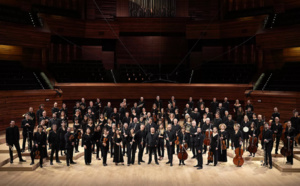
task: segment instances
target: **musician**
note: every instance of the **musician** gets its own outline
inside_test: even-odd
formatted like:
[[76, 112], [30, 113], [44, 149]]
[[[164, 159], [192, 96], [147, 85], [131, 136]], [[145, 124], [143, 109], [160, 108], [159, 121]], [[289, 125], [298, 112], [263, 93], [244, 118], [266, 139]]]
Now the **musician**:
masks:
[[144, 108], [142, 108], [142, 113], [141, 111], [140, 117], [143, 117], [144, 121], [146, 121], [147, 115], [146, 109]]
[[226, 110], [224, 111], [229, 111], [230, 109], [230, 103], [228, 102], [228, 98], [226, 97], [225, 96], [224, 101], [222, 105], [222, 107]]
[[[212, 132], [212, 125], [210, 123], [210, 118], [206, 118], [205, 124], [203, 124], [202, 128], [201, 132], [202, 130], [203, 135], [205, 135], [205, 132], [211, 130]], [[207, 150], [207, 146], [205, 144], [204, 146], [204, 150], [203, 154], [205, 154]]]
[[268, 161], [266, 160], [269, 160], [270, 167], [268, 168], [272, 169], [272, 154], [271, 154], [273, 146], [273, 141], [272, 137], [273, 133], [272, 130], [269, 129], [269, 124], [267, 123], [265, 123], [264, 126], [263, 136], [262, 139], [264, 142], [265, 149], [264, 147], [265, 153], [265, 162], [266, 166], [268, 165]]
[[210, 104], [210, 110], [213, 114], [214, 115], [215, 115], [217, 107], [218, 107], [218, 103], [216, 99], [217, 98], [213, 98], [213, 100]]
[[282, 129], [282, 124], [279, 123], [279, 117], [275, 117], [275, 123], [272, 123], [271, 128], [272, 131], [274, 136], [276, 139], [276, 143], [275, 154], [278, 154], [278, 148], [281, 136], [282, 136], [282, 132], [283, 128]]
[[174, 143], [176, 139], [176, 135], [174, 131], [172, 129], [172, 125], [170, 124], [168, 124], [167, 131], [166, 130], [165, 134], [164, 138], [165, 136], [167, 150], [168, 156], [168, 162], [165, 164], [170, 164], [170, 166], [173, 166], [173, 160], [174, 148], [174, 144], [176, 143]]
[[250, 121], [253, 119], [253, 112], [252, 112], [250, 107], [249, 106], [247, 110], [244, 111], [247, 113], [245, 113], [248, 117]]
[[102, 136], [100, 140], [100, 141], [102, 144], [102, 152], [101, 152], [103, 159], [103, 166], [107, 166], [107, 153], [109, 149], [109, 131], [105, 128], [104, 127]]
[[162, 124], [159, 125], [158, 134], [158, 152], [159, 160], [162, 160], [164, 157], [164, 138], [165, 134], [164, 125]]
[[[295, 110], [293, 113], [293, 117], [290, 119], [292, 126], [295, 130], [295, 136], [297, 136], [297, 135], [300, 131], [300, 119], [298, 115], [299, 115], [298, 111]], [[295, 139], [295, 145], [296, 147], [298, 142], [299, 143], [298, 141], [297, 143]]]
[[213, 128], [213, 132], [212, 134], [210, 147], [209, 152], [212, 152], [213, 154], [213, 160], [214, 158], [213, 162], [208, 160], [207, 164], [205, 165], [209, 165], [210, 163], [214, 163], [214, 166], [216, 166], [218, 161], [218, 149], [220, 148], [219, 137], [218, 131], [217, 127], [215, 127]]
[[169, 104], [171, 104], [172, 105], [174, 101], [176, 103], [175, 97], [173, 96], [172, 95], [170, 101], [169, 99]]
[[97, 98], [95, 103], [94, 101], [95, 114], [95, 118], [96, 120], [99, 119], [101, 106], [101, 102], [99, 98]]
[[184, 109], [183, 116], [186, 116], [184, 115], [189, 114], [190, 115], [192, 110], [193, 109], [191, 109], [189, 104], [186, 104], [186, 107]]
[[52, 126], [52, 130], [49, 135], [48, 138], [49, 145], [51, 148], [50, 165], [53, 165], [53, 154], [55, 153], [56, 162], [59, 163], [61, 163], [59, 159], [58, 153], [59, 151], [60, 138], [59, 134], [57, 130], [57, 124], [53, 124]]
[[[181, 131], [181, 127], [178, 123], [178, 121], [175, 117], [174, 121], [174, 125], [172, 127], [173, 132], [176, 134], [176, 138], [178, 136], [179, 138], [179, 132]], [[176, 145], [177, 150], [176, 151], [177, 155], [179, 151], [179, 145]], [[173, 153], [175, 153], [175, 144], [173, 148]]]
[[125, 151], [126, 153], [125, 149], [125, 145], [127, 147], [129, 142], [128, 138], [129, 140], [130, 130], [128, 126], [128, 124], [126, 121], [123, 125], [122, 131], [121, 131], [122, 133], [123, 145], [124, 143], [123, 148], [123, 156], [125, 156]]
[[130, 131], [129, 140], [128, 138], [129, 142], [127, 148], [128, 153], [127, 158], [128, 156], [128, 160], [127, 165], [130, 166], [130, 164], [134, 165], [135, 161], [135, 156], [137, 145], [137, 138], [134, 132], [134, 131], [133, 127]]
[[101, 113], [99, 117], [99, 124], [103, 130], [103, 128], [106, 128], [107, 122], [107, 120], [105, 119], [103, 114]]
[[249, 108], [252, 110], [249, 110], [253, 112], [254, 110], [254, 109], [253, 105], [252, 105], [250, 100], [247, 100], [247, 104], [245, 106], [245, 110], [248, 110]]
[[196, 125], [196, 121], [194, 121], [196, 120], [192, 121], [192, 127], [190, 129], [190, 139], [189, 137], [190, 141], [190, 145], [191, 145], [190, 147], [192, 151], [193, 155], [192, 159], [195, 158], [196, 158], [196, 153], [197, 155], [196, 150], [197, 152], [196, 145], [196, 139], [198, 127]]
[[32, 161], [30, 165], [32, 165], [34, 164], [34, 160], [36, 152], [37, 151], [39, 151], [40, 161], [40, 166], [42, 169], [43, 165], [44, 151], [45, 150], [47, 137], [45, 133], [43, 132], [43, 128], [40, 124], [38, 127], [38, 133], [37, 131], [34, 135], [34, 147], [32, 151], [31, 152], [31, 159]]
[[157, 160], [157, 156], [156, 149], [157, 149], [158, 137], [157, 133], [155, 133], [155, 129], [153, 126], [150, 130], [150, 133], [148, 133], [146, 139], [146, 143], [149, 149], [149, 159], [148, 164], [150, 164], [152, 160], [152, 154], [154, 153], [155, 162], [158, 166], [159, 164]]
[[222, 150], [223, 143], [225, 143], [225, 147], [227, 147], [226, 140], [227, 142], [228, 134], [226, 130], [226, 125], [223, 123], [219, 125], [219, 130], [220, 128], [219, 135], [219, 141], [220, 147], [218, 151], [218, 157], [219, 157], [218, 161], [223, 162], [227, 162], [227, 148], [223, 149]]
[[[135, 134], [139, 129], [140, 131], [140, 123], [139, 125], [138, 120], [136, 117], [133, 119], [133, 123], [130, 124], [129, 127], [131, 130], [133, 127]], [[152, 119], [149, 119], [149, 122], [151, 122], [150, 125], [152, 123]]]
[[238, 124], [234, 124], [234, 131], [232, 139], [233, 139], [233, 146], [236, 148], [240, 148], [242, 144], [243, 138], [243, 134], [241, 130], [240, 129], [240, 125]]
[[90, 165], [92, 156], [92, 150], [93, 146], [92, 137], [93, 139], [90, 128], [87, 128], [86, 132], [82, 139], [84, 146], [84, 155], [85, 163], [86, 165]]
[[137, 119], [138, 115], [136, 114], [136, 110], [134, 108], [131, 112], [131, 120], [132, 120], [136, 117]]
[[53, 114], [55, 113], [56, 115], [59, 114], [59, 110], [57, 102], [54, 102], [54, 105], [51, 111], [52, 111], [52, 115]]
[[132, 106], [131, 111], [134, 110], [135, 110], [135, 112], [138, 118], [140, 114], [140, 109], [137, 104], [137, 102], [135, 102], [133, 108]]
[[[75, 153], [78, 153], [79, 152], [78, 148], [80, 139], [78, 138], [81, 138], [82, 133], [81, 130], [81, 126], [79, 122], [79, 119], [77, 118], [76, 117], [74, 121], [75, 121], [73, 128], [74, 130], [74, 135], [75, 133], [77, 137], [75, 139], [75, 145], [74, 143], [75, 149]], [[80, 137], [78, 136], [79, 134], [80, 136]]]
[[225, 109], [222, 105], [222, 103], [219, 103], [217, 108], [216, 109], [216, 113], [219, 113], [220, 116], [218, 117], [223, 118], [225, 114]]
[[194, 111], [192, 111], [190, 116], [192, 119], [193, 120], [197, 121], [195, 122], [198, 123], [200, 122], [200, 113], [198, 112], [198, 108], [194, 108]]
[[80, 102], [76, 102], [76, 104], [73, 108], [73, 114], [77, 113], [76, 112], [76, 110], [80, 110], [81, 112]]
[[[115, 135], [117, 130], [116, 125], [117, 124], [112, 124], [111, 130], [110, 128], [109, 130], [110, 144], [110, 148], [111, 158], [112, 158], [115, 152], [114, 149], [115, 151], [114, 145], [115, 147], [115, 139], [114, 139], [116, 135]], [[111, 121], [110, 119], [109, 121]]]
[[226, 126], [227, 136], [228, 134], [227, 139], [227, 148], [229, 148], [229, 138], [231, 141], [231, 147], [233, 150], [233, 139], [232, 139], [234, 132], [234, 120], [232, 119], [232, 115], [228, 115], [228, 120], [225, 124]]
[[226, 110], [224, 113], [224, 115], [222, 119], [222, 123], [226, 123], [224, 124], [228, 123], [228, 121], [229, 111]]
[[201, 132], [201, 128], [199, 128], [201, 127], [197, 128], [197, 133], [195, 139], [195, 146], [197, 154], [197, 165], [193, 167], [199, 167], [196, 169], [202, 169], [203, 167], [203, 159], [202, 155], [203, 147], [203, 143], [204, 137]]
[[126, 112], [125, 115], [125, 117], [123, 117], [122, 121], [123, 125], [125, 123], [128, 123], [126, 124], [130, 123], [130, 121], [129, 112]]
[[[192, 127], [192, 119], [187, 113], [185, 119], [183, 126], [184, 124], [185, 130], [185, 131], [188, 135], [187, 134], [187, 139], [189, 148], [191, 148], [191, 144], [190, 144], [191, 142], [190, 137], [191, 139], [190, 135], [190, 131]], [[196, 107], [195, 109], [197, 109]]]
[[206, 114], [205, 109], [205, 108], [204, 104], [201, 104], [199, 109], [198, 109], [200, 117], [200, 121], [202, 121], [204, 113], [205, 114]]
[[189, 97], [189, 100], [187, 104], [189, 105], [189, 108], [193, 109], [194, 108], [194, 104], [193, 99], [192, 97]]
[[[175, 118], [176, 120], [175, 115], [176, 114], [170, 113], [168, 118], [167, 119], [169, 124], [173, 124], [174, 126], [174, 120]], [[188, 115], [188, 114], [187, 113], [187, 115]]]
[[197, 107], [199, 111], [201, 110], [201, 106], [202, 104], [204, 109], [205, 107], [205, 103], [204, 103], [202, 98], [201, 97], [197, 103]]
[[55, 113], [53, 113], [52, 116], [52, 118], [50, 119], [48, 123], [48, 127], [52, 128], [52, 125], [55, 124], [57, 125], [57, 128], [60, 128], [61, 124], [61, 121], [57, 118], [57, 114]]
[[38, 108], [36, 115], [37, 121], [38, 123], [36, 124], [40, 124], [40, 118], [42, 117], [44, 110], [44, 104], [42, 104], [39, 106], [39, 110]]
[[107, 106], [105, 106], [103, 110], [104, 118], [107, 119], [105, 118], [110, 117], [113, 111], [113, 109], [111, 107], [111, 102], [109, 102], [108, 101]]
[[285, 132], [285, 136], [284, 134], [286, 140], [290, 140], [293, 142], [290, 144], [290, 148], [291, 154], [290, 156], [287, 156], [287, 162], [285, 163], [293, 165], [293, 154], [294, 156], [293, 149], [294, 148], [293, 145], [294, 138], [296, 135], [296, 131], [294, 127], [292, 127], [291, 121], [288, 121], [287, 124], [287, 128]]
[[59, 123], [60, 122], [64, 120], [66, 123], [67, 128], [68, 126], [68, 117], [67, 117], [65, 112], [63, 111], [61, 111], [60, 114], [59, 121], [60, 119]]
[[271, 117], [272, 120], [273, 118], [273, 121], [276, 117], [280, 118], [280, 113], [278, 112], [278, 108], [276, 107], [274, 107], [274, 112]]
[[34, 126], [35, 124], [31, 118], [29, 114], [25, 114], [25, 118], [23, 121], [22, 119], [21, 128], [23, 128], [23, 134], [22, 132], [23, 138], [22, 152], [26, 151], [25, 150], [25, 146], [27, 137], [28, 137], [29, 146], [28, 147], [28, 151], [30, 150], [31, 152], [32, 146], [32, 142]]
[[241, 124], [243, 132], [243, 150], [245, 150], [248, 145], [249, 139], [249, 132], [250, 124], [251, 124], [247, 115], [245, 115], [243, 120]]
[[93, 113], [91, 108], [89, 108], [87, 114], [86, 112], [86, 116], [90, 119], [88, 120], [91, 120], [94, 125], [95, 121], [95, 117]]
[[142, 158], [143, 158], [143, 154], [145, 146], [146, 138], [147, 134], [145, 130], [145, 125], [141, 125], [140, 128], [140, 129], [136, 134], [136, 139], [138, 146], [139, 150], [138, 157], [138, 163], [140, 166], [140, 162], [144, 162]]
[[[237, 101], [235, 101], [233, 110], [235, 114], [235, 118], [237, 121], [238, 117], [237, 119], [238, 113], [238, 111], [241, 106], [241, 104], [240, 104], [238, 99], [235, 100]], [[242, 111], [242, 108], [241, 109]]]
[[156, 100], [154, 101], [154, 105], [155, 103], [157, 107], [160, 111], [160, 108], [164, 108], [163, 107], [162, 103], [163, 104], [161, 99], [160, 101], [160, 96], [156, 96]]
[[[41, 118], [40, 116], [39, 122], [42, 120], [45, 120], [45, 125], [48, 126], [49, 118], [47, 115], [47, 112], [45, 111], [43, 111], [42, 114]], [[41, 123], [39, 123], [39, 124], [40, 124]]]
[[[100, 142], [102, 132], [101, 130], [101, 126], [99, 125], [98, 124], [95, 128], [95, 130], [93, 136], [92, 135], [93, 145], [94, 145], [97, 147], [96, 152], [96, 158], [97, 160], [101, 160], [100, 155], [99, 157], [99, 153], [101, 150], [101, 140]], [[92, 147], [94, 150], [94, 146]]]
[[174, 118], [178, 120], [179, 121], [181, 117], [180, 118], [179, 109], [175, 109]]
[[205, 113], [207, 114], [207, 118], [210, 118], [212, 121], [213, 117], [213, 113], [210, 112], [208, 107], [205, 108]]
[[71, 134], [71, 128], [69, 127], [67, 128], [67, 132], [64, 136], [65, 142], [65, 148], [67, 149], [67, 153], [65, 154], [67, 154], [66, 159], [67, 166], [70, 166], [70, 164], [77, 164], [73, 161], [73, 157], [74, 143], [75, 145], [74, 141], [74, 137], [75, 138], [73, 134]]
[[26, 114], [30, 114], [29, 115], [32, 120], [34, 125], [36, 124], [36, 116], [33, 110], [33, 107], [29, 107], [29, 112]]
[[140, 112], [141, 114], [144, 107], [145, 109], [145, 102], [143, 97], [140, 97], [140, 102], [139, 100], [138, 106], [140, 110], [139, 114]]
[[[182, 146], [182, 148], [184, 148], [184, 144], [188, 144], [188, 135], [190, 135], [185, 132], [185, 128], [182, 128], [180, 133], [179, 134], [179, 139], [180, 143]], [[179, 160], [179, 167], [181, 164], [185, 165], [184, 160]], [[186, 148], [185, 151], [187, 150]]]
[[66, 155], [66, 146], [65, 135], [67, 132], [67, 130], [66, 123], [63, 119], [61, 127], [59, 128], [58, 133], [60, 137], [60, 144], [61, 156], [63, 156], [63, 153], [62, 153], [64, 150], [64, 155]]
[[21, 162], [26, 162], [26, 161], [22, 159], [21, 150], [20, 151], [19, 140], [20, 139], [19, 128], [15, 125], [15, 121], [12, 120], [10, 123], [10, 127], [6, 128], [6, 145], [9, 146], [10, 162], [12, 165], [13, 161], [13, 151], [12, 149], [14, 145], [16, 149], [18, 154], [19, 160]]
[[[258, 137], [260, 131], [255, 127], [255, 123], [253, 121], [250, 126], [249, 134], [249, 138], [253, 137], [252, 138]], [[252, 154], [251, 152], [249, 156], [251, 156], [255, 157], [255, 153]], [[258, 142], [257, 144], [254, 145], [258, 146]], [[251, 141], [250, 142], [251, 144]]]
[[[82, 131], [82, 135], [84, 135], [85, 134], [88, 123], [88, 116], [86, 115], [84, 115], [83, 120], [81, 122]], [[81, 143], [82, 148], [83, 147], [83, 143]]]
[[[120, 162], [123, 166], [124, 164], [124, 162], [122, 152], [122, 148], [123, 144], [122, 143], [122, 139], [121, 134], [119, 130], [115, 130], [115, 133], [113, 138], [114, 148], [114, 155], [113, 162], [115, 162], [115, 165], [118, 165]], [[129, 151], [127, 148], [127, 152]]]
[[82, 106], [86, 107], [86, 105], [85, 98], [81, 98], [80, 106]]
[[217, 111], [215, 115], [215, 117], [213, 121], [213, 127], [217, 127], [217, 129], [222, 122], [222, 120], [220, 116], [220, 113]]
[[[261, 127], [264, 128], [264, 122], [262, 118], [262, 115], [259, 114], [257, 117], [257, 124], [256, 129], [259, 131], [258, 136], [262, 135], [263, 130], [261, 130]], [[262, 150], [264, 145], [263, 144], [263, 140], [261, 140], [261, 141]]]

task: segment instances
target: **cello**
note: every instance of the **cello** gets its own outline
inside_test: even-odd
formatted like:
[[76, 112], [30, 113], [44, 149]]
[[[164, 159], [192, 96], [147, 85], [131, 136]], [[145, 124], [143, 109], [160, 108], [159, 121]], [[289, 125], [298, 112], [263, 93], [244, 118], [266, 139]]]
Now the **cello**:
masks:
[[[255, 154], [257, 151], [257, 145], [256, 147], [257, 141], [257, 137], [255, 136], [251, 136], [249, 140], [250, 143], [247, 149], [249, 152]], [[255, 128], [253, 133], [255, 134]]]
[[263, 124], [264, 125], [260, 126], [260, 133], [258, 137], [259, 140], [262, 140], [262, 136], [265, 122], [265, 117], [264, 115]]
[[204, 145], [209, 146], [211, 142], [211, 134], [212, 136], [211, 127], [211, 123], [209, 129], [209, 130], [205, 132], [205, 137], [204, 142], [203, 140]]
[[291, 156], [292, 154], [292, 148], [291, 146], [293, 145], [293, 141], [291, 140], [285, 139], [284, 142], [284, 147], [282, 147], [280, 152], [283, 156], [288, 157], [286, 156]]
[[[183, 143], [179, 145], [178, 159], [181, 160], [186, 160], [188, 157], [188, 153], [187, 155], [186, 149], [188, 148], [188, 144], [187, 143]], [[183, 139], [184, 141], [184, 136], [185, 136], [183, 133]]]
[[[241, 149], [241, 144], [240, 147], [236, 148], [235, 151], [236, 156], [233, 158], [233, 162], [237, 167], [241, 167], [244, 163], [244, 160], [242, 156], [243, 154], [243, 149]], [[241, 143], [242, 139], [240, 137], [239, 139], [239, 143]]]

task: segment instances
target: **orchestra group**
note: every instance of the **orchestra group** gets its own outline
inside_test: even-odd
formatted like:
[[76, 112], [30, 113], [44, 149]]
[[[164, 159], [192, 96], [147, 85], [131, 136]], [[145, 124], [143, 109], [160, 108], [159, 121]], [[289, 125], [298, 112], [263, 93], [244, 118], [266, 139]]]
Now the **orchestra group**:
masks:
[[[73, 160], [73, 154], [79, 152], [79, 144], [84, 148], [84, 159], [86, 165], [90, 165], [92, 161], [92, 155], [95, 154], [97, 160], [103, 160], [103, 166], [107, 166], [107, 157], [109, 153], [115, 164], [124, 165], [124, 156], [128, 157], [126, 165], [130, 166], [136, 163], [135, 157], [138, 152], [137, 165], [144, 163], [143, 158], [144, 152], [149, 155], [148, 165], [152, 163], [152, 155], [157, 165], [165, 156], [165, 146], [168, 160], [166, 163], [173, 167], [173, 155], [177, 154], [179, 161], [179, 166], [185, 165], [185, 161], [188, 157], [187, 150], [192, 152], [192, 158], [197, 160], [196, 169], [203, 169], [203, 154], [207, 154], [207, 166], [211, 163], [215, 166], [220, 162], [227, 162], [227, 148], [234, 149], [236, 154], [232, 162], [237, 166], [242, 166], [244, 161], [242, 155], [248, 150], [250, 156], [254, 157], [260, 141], [264, 154], [264, 165], [272, 169], [272, 149], [275, 142], [275, 153], [280, 153], [286, 157], [288, 164], [293, 164], [293, 146], [298, 144], [300, 124], [300, 119], [296, 110], [293, 111], [293, 115], [290, 120], [280, 124], [280, 114], [275, 106], [271, 119], [267, 123], [262, 115], [254, 113], [254, 108], [249, 99], [244, 107], [236, 100], [231, 109], [227, 98], [220, 102], [214, 98], [208, 106], [200, 97], [196, 104], [191, 96], [185, 106], [180, 113], [173, 95], [167, 104], [167, 108], [163, 108], [163, 101], [157, 96], [150, 111], [146, 111], [146, 104], [143, 97], [130, 108], [125, 98], [120, 104], [119, 108], [113, 108], [109, 101], [103, 108], [99, 98], [95, 101], [86, 102], [84, 98], [77, 102], [72, 111], [68, 112], [65, 102], [60, 110], [55, 102], [52, 111], [52, 117], [48, 117], [43, 104], [41, 105], [35, 114], [31, 106], [21, 122], [23, 139], [22, 150], [19, 144], [19, 130], [13, 119], [6, 131], [6, 143], [9, 147], [10, 163], [13, 163], [13, 147], [17, 150], [20, 162], [26, 162], [22, 158], [27, 141], [32, 165], [35, 159], [39, 159], [41, 168], [43, 165], [43, 159], [48, 156], [47, 149], [52, 149], [49, 158], [52, 166], [54, 156], [57, 163], [61, 163], [58, 156], [66, 156], [66, 165], [77, 164]], [[280, 139], [285, 146], [279, 149]], [[72, 113], [72, 118], [68, 118], [68, 113]], [[73, 125], [68, 123], [72, 120]], [[183, 120], [183, 124], [178, 123]]]

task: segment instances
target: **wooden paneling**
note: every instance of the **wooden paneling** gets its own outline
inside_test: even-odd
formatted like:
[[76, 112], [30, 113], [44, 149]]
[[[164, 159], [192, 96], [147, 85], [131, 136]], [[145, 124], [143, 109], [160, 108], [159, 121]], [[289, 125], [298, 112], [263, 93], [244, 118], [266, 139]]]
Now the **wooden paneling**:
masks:
[[237, 99], [244, 100], [244, 91], [252, 87], [252, 85], [244, 84], [179, 84], [166, 84], [162, 83], [156, 84], [130, 84], [126, 83], [122, 84], [102, 83], [57, 83], [56, 85], [63, 91], [64, 95], [64, 100], [77, 100], [84, 96], [87, 99], [94, 99], [98, 97], [102, 99], [120, 99], [124, 98], [131, 99], [139, 99], [140, 96], [142, 96], [146, 99], [155, 99], [156, 95], [160, 95], [162, 99], [170, 99], [171, 96], [175, 96], [177, 100], [178, 99], [187, 99], [191, 96], [198, 100], [201, 96], [204, 99], [211, 100], [214, 96], [218, 99], [223, 99], [226, 95], [230, 100]]
[[[20, 127], [20, 122], [23, 120], [22, 115], [28, 111], [29, 107], [33, 107], [35, 114], [40, 104], [44, 104], [49, 117], [51, 115], [51, 111], [54, 102], [58, 102], [59, 107], [61, 107], [63, 97], [59, 97], [56, 92], [57, 91], [51, 90], [29, 90], [27, 91], [0, 91], [0, 102], [1, 106], [0, 111], [0, 130], [3, 130], [10, 125], [9, 124], [10, 120], [15, 120], [17, 125]], [[46, 99], [49, 99], [49, 102], [46, 102]]]
[[[143, 37], [122, 37], [120, 38], [132, 55], [139, 63], [144, 64], [156, 64], [160, 63], [165, 64], [178, 64], [180, 61], [186, 54], [188, 50], [187, 41], [184, 37], [171, 37], [149, 36], [145, 36]], [[118, 40], [116, 48], [116, 52], [117, 60], [118, 64], [135, 64], [135, 63], [125, 49]]]
[[[300, 93], [298, 92], [290, 92], [270, 91], [255, 91], [250, 94], [250, 96], [245, 98], [245, 100], [250, 99], [254, 107], [254, 111], [255, 113], [264, 115], [267, 121], [271, 116], [273, 112], [274, 107], [276, 107], [279, 109], [281, 122], [283, 122], [289, 120], [293, 115], [292, 111], [295, 109], [299, 110], [300, 108]], [[246, 90], [245, 95], [249, 94]], [[259, 103], [258, 100], [262, 100]]]
[[118, 38], [119, 34], [119, 26], [117, 22], [114, 22], [110, 21], [109, 24], [105, 21], [101, 20], [95, 20], [93, 21], [86, 21], [85, 26], [85, 35], [83, 35], [87, 38], [99, 38], [114, 39]]

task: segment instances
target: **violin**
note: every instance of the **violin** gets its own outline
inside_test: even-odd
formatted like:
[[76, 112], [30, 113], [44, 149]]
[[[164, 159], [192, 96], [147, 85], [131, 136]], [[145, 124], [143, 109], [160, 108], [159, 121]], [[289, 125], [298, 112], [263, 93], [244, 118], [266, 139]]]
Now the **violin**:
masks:
[[74, 135], [72, 133], [69, 138], [69, 141], [72, 141], [74, 139]]
[[[178, 159], [181, 160], [186, 160], [188, 157], [188, 153], [187, 155], [186, 149], [188, 148], [188, 144], [187, 143], [183, 143], [179, 145]], [[184, 138], [184, 133], [183, 136]]]
[[175, 142], [173, 142], [177, 145], [179, 145], [180, 141], [179, 140], [178, 132], [176, 132], [176, 137], [177, 135]]
[[[221, 150], [226, 150], [227, 148], [225, 140], [224, 139], [222, 140], [221, 145]], [[223, 138], [223, 134], [220, 136]]]
[[157, 120], [157, 117], [155, 113], [153, 113], [153, 120], [156, 124]]
[[35, 159], [40, 159], [40, 152], [41, 151], [37, 150], [35, 152]]
[[[236, 166], [240, 167], [244, 164], [244, 160], [242, 156], [243, 154], [243, 149], [241, 149], [241, 144], [240, 147], [236, 148], [235, 151], [236, 156], [233, 158], [233, 162]], [[239, 140], [239, 144], [241, 141], [241, 137]]]
[[104, 137], [103, 140], [103, 146], [106, 146], [106, 142], [108, 141], [108, 138]]
[[210, 144], [212, 134], [211, 127], [211, 123], [209, 129], [209, 130], [205, 132], [205, 137], [204, 142], [203, 140], [204, 145], [209, 146]]
[[[257, 145], [256, 147], [257, 141], [258, 141], [256, 136], [251, 136], [249, 140], [250, 143], [247, 149], [250, 153], [256, 153], [257, 151]], [[254, 128], [254, 132], [255, 134], [255, 130]]]

